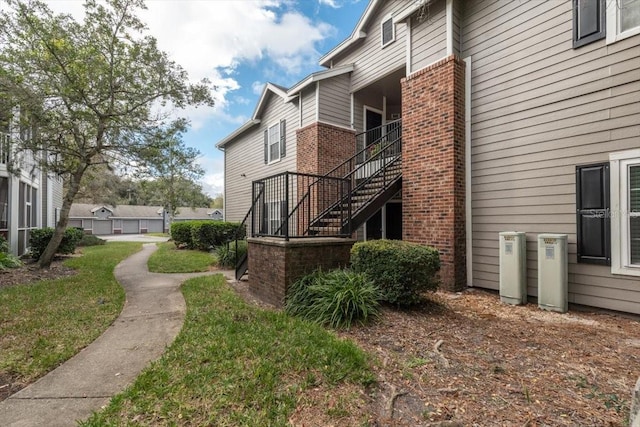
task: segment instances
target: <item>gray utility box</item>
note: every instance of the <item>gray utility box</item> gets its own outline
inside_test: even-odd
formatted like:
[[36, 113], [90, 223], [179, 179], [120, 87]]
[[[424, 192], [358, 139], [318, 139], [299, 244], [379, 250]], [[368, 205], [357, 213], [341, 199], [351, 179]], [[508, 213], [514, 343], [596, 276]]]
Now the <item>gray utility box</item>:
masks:
[[564, 313], [568, 311], [568, 259], [567, 238], [567, 234], [540, 234], [538, 237], [538, 306], [542, 309]]
[[513, 305], [526, 304], [527, 300], [526, 261], [526, 234], [523, 232], [499, 232], [499, 277], [500, 297], [502, 302]]

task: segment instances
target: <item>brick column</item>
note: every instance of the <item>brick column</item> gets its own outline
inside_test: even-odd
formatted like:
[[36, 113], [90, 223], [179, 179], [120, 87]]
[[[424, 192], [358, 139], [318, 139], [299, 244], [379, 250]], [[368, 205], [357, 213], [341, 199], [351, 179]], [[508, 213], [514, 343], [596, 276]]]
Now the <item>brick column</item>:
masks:
[[443, 289], [458, 290], [466, 286], [465, 186], [465, 63], [455, 56], [450, 56], [402, 80], [403, 139], [402, 154], [403, 178], [403, 239], [432, 246], [439, 250], [442, 265], [440, 273]]
[[320, 122], [316, 122], [296, 131], [297, 147], [297, 172], [324, 175], [343, 162], [355, 154], [355, 131]]

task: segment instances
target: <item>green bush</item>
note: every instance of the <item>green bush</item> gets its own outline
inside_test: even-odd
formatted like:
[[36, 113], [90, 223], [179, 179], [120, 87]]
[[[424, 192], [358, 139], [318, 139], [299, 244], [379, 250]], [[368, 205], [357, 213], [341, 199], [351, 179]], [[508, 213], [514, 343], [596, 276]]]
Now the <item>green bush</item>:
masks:
[[285, 310], [288, 314], [302, 318], [312, 322], [329, 326], [333, 328], [349, 328], [353, 322], [364, 323], [379, 315], [379, 300], [381, 296], [380, 292], [376, 285], [363, 274], [345, 270], [334, 270], [327, 272], [317, 271], [298, 280], [288, 290], [285, 305]]
[[177, 246], [185, 245], [188, 247], [192, 247], [191, 234], [191, 224], [190, 220], [185, 222], [174, 222], [171, 224], [170, 231], [171, 237]]
[[[31, 230], [30, 235], [30, 248], [32, 258], [38, 259], [44, 251], [54, 233], [54, 229], [49, 227]], [[58, 248], [57, 253], [64, 254], [70, 254], [74, 252], [78, 243], [82, 238], [84, 234], [82, 230], [77, 228], [66, 228], [63, 238]]]
[[106, 241], [94, 235], [86, 234], [84, 234], [76, 246], [81, 247], [95, 246], [102, 245], [106, 244]]
[[11, 268], [16, 268], [22, 265], [22, 263], [19, 258], [12, 254], [5, 252], [0, 252], [0, 270]]
[[[240, 259], [240, 258], [246, 254], [247, 250], [247, 240], [238, 240], [236, 241], [232, 241], [227, 244], [225, 243], [215, 248], [215, 253], [217, 258], [218, 266], [222, 267], [231, 268], [235, 268], [236, 264], [236, 259]], [[236, 258], [236, 248], [238, 253]]]
[[9, 252], [9, 245], [7, 241], [4, 236], [0, 235], [0, 271], [9, 268], [15, 268], [23, 265], [19, 258]]
[[391, 240], [374, 240], [365, 242], [358, 242], [351, 249], [351, 264], [354, 271], [366, 274], [380, 289], [383, 295], [383, 300], [393, 304], [404, 305], [411, 305], [419, 302], [421, 293], [425, 291], [435, 291], [439, 284], [436, 278], [436, 274], [440, 267], [439, 252], [435, 249], [430, 247], [408, 242]]
[[196, 249], [208, 251], [212, 248], [219, 246], [231, 239], [235, 238], [244, 238], [244, 232], [240, 232], [240, 224], [230, 222], [207, 220], [199, 221], [184, 221], [171, 223], [171, 235], [177, 246], [183, 245], [190, 249]]

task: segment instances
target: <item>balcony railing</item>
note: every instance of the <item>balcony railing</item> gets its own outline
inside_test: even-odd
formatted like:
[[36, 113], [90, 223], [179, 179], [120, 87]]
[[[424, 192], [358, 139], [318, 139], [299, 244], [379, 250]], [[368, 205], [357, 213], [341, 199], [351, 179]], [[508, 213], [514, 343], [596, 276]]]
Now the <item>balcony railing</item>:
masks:
[[[253, 207], [254, 211], [250, 221], [250, 236], [265, 236], [282, 237], [286, 239], [298, 237], [310, 237], [308, 233], [309, 226], [312, 220], [338, 200], [349, 199], [351, 180], [343, 178], [301, 173], [285, 172], [253, 182], [252, 190], [254, 203]], [[318, 231], [315, 235], [344, 237], [343, 229], [348, 220], [350, 212], [347, 206], [342, 215], [333, 219], [333, 224]]]

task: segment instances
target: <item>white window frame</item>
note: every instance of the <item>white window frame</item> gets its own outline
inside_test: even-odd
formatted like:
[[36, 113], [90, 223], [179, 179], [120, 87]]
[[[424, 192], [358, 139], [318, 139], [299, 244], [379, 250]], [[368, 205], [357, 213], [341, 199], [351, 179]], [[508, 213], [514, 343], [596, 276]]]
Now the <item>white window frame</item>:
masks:
[[[380, 38], [381, 48], [384, 48], [389, 45], [395, 42], [396, 38], [396, 31], [395, 24], [391, 15], [386, 15], [382, 20], [380, 24]], [[385, 43], [384, 40], [384, 24], [390, 21], [391, 23], [392, 35], [390, 40]]]
[[[267, 128], [268, 142], [268, 148], [267, 146], [268, 154], [268, 163], [270, 164], [275, 163], [281, 160], [281, 152], [280, 143], [281, 137], [280, 133], [281, 127], [281, 122], [276, 122], [275, 124], [271, 125]], [[272, 146], [275, 144], [278, 148], [278, 158], [272, 158]], [[277, 137], [275, 141], [272, 141], [271, 136], [271, 130], [275, 127], [277, 131]]]
[[619, 152], [611, 153], [609, 157], [610, 162], [611, 196], [611, 255], [612, 259], [611, 270], [612, 274], [640, 276], [640, 264], [634, 265], [630, 265], [630, 239], [629, 220], [631, 216], [640, 216], [637, 213], [631, 214], [628, 204], [629, 199], [628, 178], [628, 174], [629, 166], [640, 166], [640, 149], [635, 149]]
[[606, 43], [608, 44], [616, 42], [638, 34], [640, 34], [640, 25], [626, 31], [621, 32], [620, 14], [621, 12], [619, 5], [620, 0], [608, 0], [606, 8]]
[[[276, 200], [267, 202], [268, 206], [268, 216], [267, 220], [268, 222], [268, 226], [267, 233], [274, 236], [281, 223], [281, 201], [274, 201]], [[274, 217], [274, 213], [276, 214]]]

